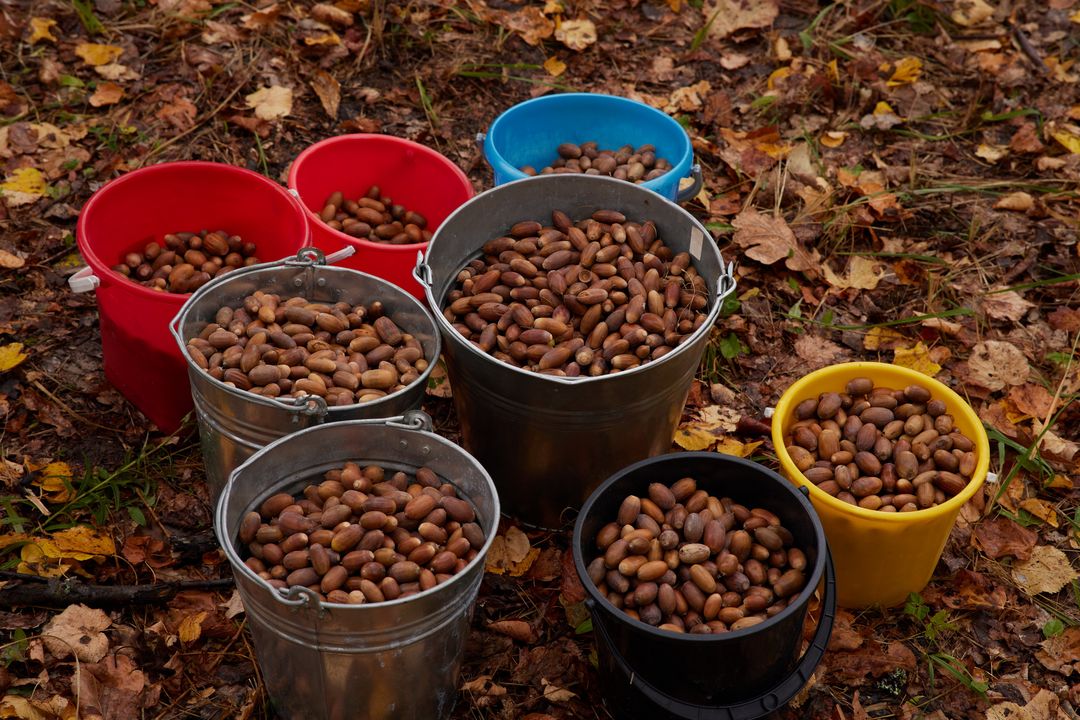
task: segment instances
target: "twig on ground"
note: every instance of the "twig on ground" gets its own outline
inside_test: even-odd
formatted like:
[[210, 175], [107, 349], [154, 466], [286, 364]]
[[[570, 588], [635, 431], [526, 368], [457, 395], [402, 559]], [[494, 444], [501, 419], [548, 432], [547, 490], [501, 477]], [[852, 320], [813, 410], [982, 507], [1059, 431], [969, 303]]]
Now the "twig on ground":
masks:
[[0, 570], [0, 581], [5, 581], [0, 597], [0, 607], [39, 606], [65, 607], [74, 603], [80, 603], [94, 607], [139, 604], [152, 604], [166, 602], [174, 597], [178, 592], [186, 590], [223, 590], [235, 586], [232, 577], [222, 579], [163, 582], [144, 585], [107, 585], [89, 584], [73, 578], [45, 578], [35, 575]]

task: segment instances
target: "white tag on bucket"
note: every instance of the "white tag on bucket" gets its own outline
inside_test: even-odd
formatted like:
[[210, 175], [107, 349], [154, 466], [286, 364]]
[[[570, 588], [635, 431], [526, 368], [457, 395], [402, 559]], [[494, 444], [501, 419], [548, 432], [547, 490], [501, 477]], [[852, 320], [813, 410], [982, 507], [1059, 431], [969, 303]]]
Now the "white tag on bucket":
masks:
[[691, 232], [690, 246], [689, 251], [694, 260], [700, 260], [701, 253], [704, 237], [702, 232], [698, 228], [694, 227]]

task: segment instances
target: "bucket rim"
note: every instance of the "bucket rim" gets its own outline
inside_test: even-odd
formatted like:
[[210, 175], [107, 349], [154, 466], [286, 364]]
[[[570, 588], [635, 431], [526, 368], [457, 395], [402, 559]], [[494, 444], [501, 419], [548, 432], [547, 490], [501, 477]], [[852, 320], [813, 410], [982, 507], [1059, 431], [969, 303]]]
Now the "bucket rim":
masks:
[[[771, 425], [771, 438], [785, 475], [794, 483], [807, 489], [813, 502], [821, 503], [830, 509], [858, 519], [899, 525], [920, 523], [957, 514], [961, 507], [984, 485], [989, 467], [989, 439], [981, 420], [970, 405], [956, 392], [940, 381], [918, 371], [894, 364], [869, 361], [856, 361], [830, 365], [803, 376], [785, 390], [775, 407]], [[797, 402], [811, 396], [807, 391], [823, 383], [844, 382], [855, 374], [864, 374], [872, 378], [883, 371], [900, 375], [910, 383], [922, 383], [930, 388], [935, 397], [947, 400], [950, 414], [962, 414], [975, 431], [974, 441], [978, 456], [977, 463], [971, 479], [961, 492], [937, 506], [906, 513], [889, 513], [871, 510], [846, 503], [821, 490], [804, 476], [795, 465], [784, 445], [783, 432], [784, 418], [792, 415]], [[815, 390], [814, 395], [823, 390]]]
[[346, 143], [377, 143], [413, 149], [430, 157], [444, 165], [467, 192], [466, 202], [476, 195], [475, 190], [465, 173], [451, 160], [437, 151], [425, 145], [404, 138], [378, 133], [349, 133], [325, 138], [308, 146], [295, 157], [290, 165], [286, 187], [293, 193], [304, 213], [310, 228], [317, 228], [328, 233], [337, 240], [365, 248], [394, 254], [421, 251], [426, 249], [431, 241], [397, 245], [373, 242], [362, 238], [354, 237], [330, 227], [323, 222], [316, 212], [307, 207], [296, 182], [303, 161], [335, 145]]
[[[616, 378], [636, 375], [663, 362], [695, 345], [702, 336], [710, 333], [718, 318], [725, 298], [735, 290], [734, 262], [725, 265], [723, 255], [705, 226], [678, 204], [649, 189], [610, 177], [573, 174], [553, 174], [544, 176], [526, 177], [496, 186], [476, 195], [458, 208], [445, 219], [433, 236], [426, 253], [418, 257], [414, 276], [422, 287], [429, 307], [433, 309], [431, 314], [439, 330], [447, 333], [448, 337], [458, 339], [464, 350], [482, 358], [492, 366], [508, 370], [519, 376], [560, 385], [573, 386], [612, 381]], [[435, 298], [430, 267], [426, 261], [444, 228], [474, 203], [522, 183], [569, 182], [616, 183], [621, 189], [648, 194], [650, 202], [663, 201], [687, 217], [692, 222], [692, 227], [702, 233], [704, 242], [712, 245], [720, 262], [721, 274], [716, 280], [715, 297], [709, 297], [712, 304], [703, 323], [670, 352], [660, 358], [629, 369], [597, 376], [564, 377], [528, 371], [499, 360], [462, 338], [445, 317], [441, 307], [441, 298]], [[456, 262], [460, 269], [467, 258], [460, 258]]]
[[155, 291], [113, 270], [109, 264], [103, 261], [86, 238], [87, 219], [93, 212], [105, 191], [150, 176], [177, 169], [194, 169], [232, 174], [256, 181], [282, 195], [294, 209], [302, 221], [303, 236], [296, 250], [311, 243], [311, 227], [302, 204], [284, 187], [265, 176], [249, 169], [225, 163], [199, 160], [183, 160], [159, 163], [138, 168], [108, 181], [95, 191], [80, 209], [76, 227], [76, 243], [80, 254], [96, 274], [131, 290], [142, 298], [163, 304], [182, 305], [195, 293], [176, 293]]
[[294, 406], [278, 398], [269, 398], [227, 385], [197, 366], [187, 352], [187, 345], [182, 333], [182, 328], [195, 304], [213, 291], [222, 288], [231, 281], [239, 280], [264, 271], [272, 272], [281, 268], [290, 258], [282, 260], [251, 266], [214, 279], [190, 294], [168, 326], [190, 372], [197, 372], [217, 389], [226, 393], [234, 398], [252, 402], [288, 412], [326, 415], [332, 417], [364, 407], [377, 407], [392, 398], [396, 399], [418, 386], [425, 387], [428, 379], [441, 358], [442, 340], [438, 327], [428, 309], [413, 295], [383, 278], [350, 268], [313, 263], [309, 263], [308, 267], [314, 270], [367, 278], [382, 286], [382, 292], [395, 293], [413, 303], [427, 321], [433, 338], [432, 359], [414, 382], [393, 393], [386, 395], [368, 403], [330, 406], [313, 401], [316, 407], [300, 402], [301, 398], [311, 398], [320, 396], [302, 396], [294, 399], [298, 401]]
[[[826, 557], [829, 553], [827, 540], [822, 523], [805, 493], [790, 483], [780, 474], [760, 464], [734, 456], [703, 452], [672, 452], [648, 458], [623, 468], [607, 479], [593, 491], [583, 505], [575, 522], [572, 538], [572, 548], [576, 571], [596, 609], [602, 609], [608, 616], [630, 623], [633, 628], [655, 639], [706, 644], [737, 640], [774, 627], [797, 612], [804, 611], [809, 600], [816, 591], [825, 571]], [[812, 570], [807, 577], [806, 584], [796, 597], [796, 602], [790, 602], [782, 611], [760, 623], [739, 630], [718, 634], [675, 633], [663, 630], [631, 617], [616, 607], [600, 593], [589, 577], [582, 547], [585, 521], [596, 502], [614, 485], [625, 476], [647, 466], [665, 463], [676, 463], [685, 458], [700, 459], [720, 465], [730, 464], [763, 474], [795, 499], [810, 519], [818, 549]]]
[[513, 181], [529, 177], [506, 159], [493, 138], [501, 121], [524, 108], [547, 105], [570, 99], [594, 103], [598, 105], [618, 105], [646, 109], [670, 128], [678, 131], [681, 154], [677, 161], [672, 161], [672, 168], [667, 173], [639, 185], [666, 197], [660, 190], [675, 178], [675, 188], [690, 169], [693, 162], [693, 145], [687, 132], [675, 119], [663, 112], [645, 103], [623, 96], [601, 93], [569, 92], [548, 94], [521, 102], [511, 106], [499, 114], [487, 129], [485, 140], [485, 150], [489, 149], [494, 156], [487, 159], [494, 166], [493, 159], [500, 163], [499, 172], [511, 177]]
[[[235, 480], [247, 467], [279, 447], [293, 443], [303, 443], [308, 436], [314, 433], [336, 431], [353, 427], [370, 427], [373, 423], [369, 420], [350, 420], [313, 426], [281, 437], [265, 446], [232, 471], [217, 501], [214, 511], [214, 533], [234, 573], [240, 573], [274, 600], [284, 605], [306, 604], [308, 600], [290, 601], [279, 591], [268, 584], [245, 564], [231, 539], [226, 535], [227, 519], [227, 507]], [[366, 608], [376, 607], [380, 609], [397, 607], [418, 599], [433, 596], [461, 584], [475, 564], [485, 562], [486, 556], [497, 534], [501, 509], [498, 493], [493, 480], [485, 468], [459, 446], [430, 431], [406, 427], [399, 427], [387, 422], [387, 427], [396, 427], [402, 431], [420, 435], [430, 442], [435, 442], [474, 465], [484, 480], [492, 501], [492, 531], [487, 533], [482, 547], [467, 565], [445, 582], [406, 597], [377, 603], [352, 604], [315, 600], [315, 607], [341, 611], [362, 611]], [[279, 478], [269, 489], [285, 485]]]

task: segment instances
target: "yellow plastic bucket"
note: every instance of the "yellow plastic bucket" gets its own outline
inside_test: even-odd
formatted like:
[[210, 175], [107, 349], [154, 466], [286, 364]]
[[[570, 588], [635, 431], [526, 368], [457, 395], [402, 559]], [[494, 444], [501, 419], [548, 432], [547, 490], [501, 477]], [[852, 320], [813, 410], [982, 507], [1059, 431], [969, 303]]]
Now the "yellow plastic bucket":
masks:
[[[787, 389], [777, 404], [772, 421], [772, 439], [785, 476], [794, 483], [808, 488], [811, 501], [821, 519], [835, 563], [839, 604], [848, 608], [889, 607], [903, 603], [911, 592], [920, 592], [929, 581], [961, 508], [981, 487], [986, 477], [989, 460], [989, 442], [981, 421], [971, 407], [947, 386], [921, 373], [898, 366], [873, 362], [854, 362], [830, 366], [806, 375]], [[795, 422], [794, 411], [799, 402], [826, 392], [843, 392], [848, 381], [857, 377], [868, 377], [878, 386], [901, 388], [918, 382], [930, 390], [934, 398], [944, 401], [957, 429], [974, 442], [977, 462], [971, 481], [960, 493], [939, 506], [914, 512], [890, 513], [869, 510], [848, 504], [819, 489], [802, 475], [787, 452], [784, 439], [789, 427]]]

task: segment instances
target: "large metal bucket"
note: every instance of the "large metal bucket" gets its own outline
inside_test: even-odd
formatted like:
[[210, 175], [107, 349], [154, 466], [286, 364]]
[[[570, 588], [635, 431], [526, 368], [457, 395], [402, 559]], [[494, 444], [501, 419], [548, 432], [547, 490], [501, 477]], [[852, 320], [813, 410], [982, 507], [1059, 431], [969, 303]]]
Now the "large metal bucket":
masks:
[[[257, 453], [233, 473], [216, 506], [215, 531], [232, 567], [246, 612], [262, 677], [277, 714], [290, 720], [387, 720], [405, 718], [432, 720], [448, 717], [455, 701], [459, 671], [473, 606], [484, 571], [485, 557], [497, 530], [500, 505], [492, 480], [480, 465], [455, 445], [429, 432], [412, 429], [405, 425], [352, 421], [313, 427], [275, 441]], [[234, 544], [242, 517], [276, 492], [298, 492], [307, 481], [350, 460], [411, 472], [423, 464], [457, 487], [460, 496], [472, 502], [487, 539], [482, 549], [463, 571], [431, 589], [403, 599], [375, 604], [353, 605], [320, 602], [315, 594], [303, 587], [292, 588], [288, 595], [272, 588], [244, 564]], [[414, 426], [418, 415], [426, 428], [429, 421], [422, 413], [409, 413]]]
[[[207, 483], [215, 500], [233, 471], [266, 444], [301, 429], [326, 422], [399, 416], [420, 406], [428, 378], [439, 357], [441, 342], [430, 312], [410, 294], [384, 280], [352, 269], [325, 266], [321, 251], [305, 248], [293, 259], [238, 270], [203, 286], [189, 298], [169, 327], [186, 360], [199, 429]], [[402, 330], [413, 335], [421, 344], [429, 366], [411, 386], [369, 403], [330, 407], [319, 396], [268, 398], [225, 385], [198, 367], [186, 352], [187, 340], [199, 334], [224, 304], [236, 305], [256, 290], [288, 296], [302, 295], [312, 301], [357, 303], [379, 300]]]
[[441, 309], [459, 271], [478, 255], [484, 242], [504, 234], [514, 223], [527, 219], [549, 220], [552, 210], [561, 209], [577, 220], [599, 209], [614, 209], [634, 220], [654, 219], [661, 237], [675, 252], [688, 251], [696, 268], [706, 281], [710, 294], [707, 321], [677, 348], [660, 359], [626, 371], [598, 377], [565, 378], [528, 372], [495, 359], [464, 339], [439, 311], [434, 314], [445, 343], [447, 368], [465, 446], [493, 476], [507, 512], [530, 524], [556, 528], [565, 522], [564, 509], [577, 508], [602, 481], [627, 464], [670, 450], [674, 431], [723, 298], [735, 289], [735, 280], [707, 230], [681, 207], [644, 188], [608, 177], [560, 174], [530, 178], [503, 185], [478, 195], [451, 215], [436, 233], [424, 258], [418, 257], [417, 274], [431, 309]]

